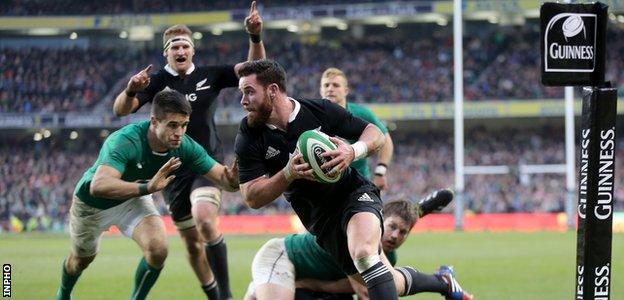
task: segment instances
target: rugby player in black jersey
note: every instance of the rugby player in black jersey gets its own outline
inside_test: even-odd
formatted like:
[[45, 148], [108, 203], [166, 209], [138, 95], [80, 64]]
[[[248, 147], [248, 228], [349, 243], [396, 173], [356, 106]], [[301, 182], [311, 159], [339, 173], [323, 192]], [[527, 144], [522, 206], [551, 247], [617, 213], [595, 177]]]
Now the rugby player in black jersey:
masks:
[[[242, 121], [236, 138], [235, 149], [239, 165], [240, 190], [244, 200], [251, 208], [260, 208], [272, 202], [283, 193], [308, 231], [315, 236], [318, 244], [333, 257], [350, 279], [359, 281], [366, 285], [370, 299], [397, 299], [397, 292], [402, 293], [406, 287], [381, 253], [382, 217], [382, 204], [377, 187], [349, 166], [353, 160], [375, 153], [384, 143], [384, 136], [377, 127], [353, 116], [343, 108], [326, 100], [306, 100], [289, 97], [286, 90], [285, 70], [277, 63], [269, 60], [260, 60], [245, 63], [239, 71], [239, 88], [243, 93], [241, 103], [248, 114]], [[338, 148], [323, 154], [330, 159], [320, 167], [330, 173], [342, 173], [341, 179], [334, 184], [326, 184], [315, 181], [309, 165], [303, 162], [301, 154], [295, 152], [296, 143], [300, 134], [309, 129], [317, 129], [329, 135]], [[351, 145], [336, 137], [357, 141]]]
[[[195, 66], [193, 62], [195, 51], [191, 30], [186, 25], [175, 25], [164, 31], [163, 38], [163, 56], [168, 60], [164, 68], [150, 75], [151, 65], [133, 76], [129, 81], [125, 90], [116, 97], [113, 110], [116, 115], [124, 116], [137, 111], [141, 106], [150, 101], [157, 92], [167, 88], [181, 92], [191, 104], [193, 111], [187, 133], [207, 150], [210, 156], [223, 164], [223, 156], [221, 144], [217, 134], [214, 118], [217, 105], [216, 99], [222, 89], [238, 85], [237, 71], [242, 65]], [[183, 168], [176, 173], [176, 178], [163, 192], [174, 222], [186, 246], [189, 261], [205, 293], [212, 299], [220, 292], [222, 299], [231, 299], [231, 294], [229, 284], [226, 246], [222, 235], [216, 226], [221, 197], [221, 191], [210, 182], [201, 177], [195, 176], [190, 170]], [[264, 46], [261, 40], [262, 19], [253, 0], [249, 14], [245, 20], [245, 27], [249, 35], [250, 41], [248, 60], [260, 59], [266, 56]]]

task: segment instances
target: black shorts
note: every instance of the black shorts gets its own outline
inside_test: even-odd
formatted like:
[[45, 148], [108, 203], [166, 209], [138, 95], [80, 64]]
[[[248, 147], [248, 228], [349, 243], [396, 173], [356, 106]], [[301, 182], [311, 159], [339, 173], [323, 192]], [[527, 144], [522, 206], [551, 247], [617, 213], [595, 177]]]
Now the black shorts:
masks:
[[317, 238], [318, 244], [331, 255], [346, 274], [351, 275], [358, 272], [351, 257], [349, 252], [346, 232], [348, 223], [352, 216], [361, 212], [369, 212], [375, 214], [380, 221], [380, 226], [383, 234], [383, 218], [382, 211], [383, 205], [380, 196], [379, 189], [371, 183], [362, 186], [352, 192], [348, 195], [349, 199], [342, 208], [337, 213], [330, 217], [328, 224], [334, 224], [333, 228], [330, 226], [326, 226], [327, 230], [324, 230]]
[[200, 175], [195, 174], [189, 169], [184, 168], [175, 173], [176, 176], [172, 182], [163, 189], [162, 193], [167, 204], [173, 220], [175, 222], [185, 221], [191, 218], [191, 206], [190, 195], [192, 191], [200, 187], [215, 186], [214, 183]]

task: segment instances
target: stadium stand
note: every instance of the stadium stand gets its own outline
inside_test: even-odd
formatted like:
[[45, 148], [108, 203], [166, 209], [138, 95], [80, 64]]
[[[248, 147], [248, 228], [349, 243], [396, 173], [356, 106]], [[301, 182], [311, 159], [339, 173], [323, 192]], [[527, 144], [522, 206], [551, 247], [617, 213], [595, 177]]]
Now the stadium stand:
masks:
[[[121, 14], [138, 13], [188, 12], [221, 10], [232, 9], [237, 9], [248, 6], [251, 1], [245, 0], [215, 1], [189, 0], [180, 1], [172, 0], [135, 0], [131, 1], [121, 0], [114, 0], [103, 2], [96, 2], [80, 0], [57, 0], [53, 1], [39, 0], [10, 0], [0, 3], [0, 13], [4, 15], [17, 16], [65, 15]], [[335, 4], [337, 1], [327, 0], [271, 0], [271, 6], [291, 6], [312, 5]], [[383, 0], [344, 0], [340, 2], [347, 4], [352, 3], [360, 3], [383, 2]], [[400, 2], [405, 0], [395, 0], [395, 2]]]
[[[94, 162], [101, 139], [84, 138], [73, 141], [54, 135], [37, 143], [29, 139], [3, 139], [0, 148], [0, 223], [7, 231], [12, 217], [21, 220], [27, 230], [63, 230], [75, 184], [82, 174]], [[383, 194], [386, 199], [402, 194], [415, 200], [434, 189], [453, 185], [452, 135], [443, 131], [429, 131], [425, 133], [413, 132], [395, 135], [395, 163], [391, 167], [388, 181], [391, 188]], [[524, 183], [517, 172], [506, 175], [467, 175], [466, 186], [466, 209], [474, 213], [547, 212], [560, 212], [564, 211], [565, 191], [565, 176], [561, 174], [531, 175]], [[513, 128], [496, 130], [476, 127], [466, 132], [466, 165], [505, 165], [516, 167], [521, 164], [555, 164], [564, 162], [563, 138], [556, 138], [563, 129], [558, 126], [542, 126], [530, 130]], [[271, 214], [292, 212], [289, 204], [282, 200], [265, 209], [253, 210], [246, 207], [238, 193], [225, 193], [222, 209], [225, 214]], [[616, 210], [624, 210], [624, 177], [619, 176], [616, 181]], [[619, 142], [617, 150], [616, 169], [624, 167], [624, 142]], [[160, 196], [155, 195], [161, 213], [166, 214], [167, 210]], [[226, 142], [228, 155], [226, 161], [233, 161], [231, 145]], [[452, 204], [447, 210], [452, 212]]]
[[[357, 39], [345, 33], [324, 36], [318, 41], [306, 41], [295, 35], [272, 32], [265, 37], [270, 56], [278, 59], [286, 68], [290, 78], [289, 89], [302, 98], [317, 98], [321, 71], [331, 66], [340, 66], [349, 76], [352, 93], [350, 100], [363, 103], [440, 102], [452, 100], [452, 40], [450, 31], [445, 29], [420, 37], [408, 36], [409, 27], [391, 35], [383, 31]], [[151, 63], [158, 67], [164, 64], [159, 48], [94, 48], [48, 49], [34, 48], [18, 49], [4, 48], [0, 50], [0, 111], [17, 113], [89, 111], [99, 104], [112, 102], [113, 98], [123, 87], [132, 72]], [[539, 77], [539, 29], [533, 26], [501, 28], [490, 26], [489, 30], [465, 37], [465, 101], [561, 98], [563, 90], [536, 85], [533, 80]], [[246, 58], [245, 39], [239, 34], [230, 34], [219, 38], [212, 38], [198, 47], [197, 64], [235, 63]], [[607, 78], [620, 87], [624, 84], [624, 75], [619, 58], [624, 49], [623, 38], [616, 38], [608, 53], [610, 69]], [[223, 106], [238, 107], [239, 92], [232, 88], [221, 95], [220, 101]], [[622, 32], [612, 31], [614, 37], [624, 37]]]
[[[351, 92], [350, 101], [373, 104], [426, 103], [450, 103], [453, 97], [452, 28], [431, 23], [399, 23], [394, 29], [383, 25], [365, 25], [363, 34], [323, 27], [320, 32], [299, 34], [268, 28], [263, 36], [269, 57], [276, 59], [286, 68], [289, 78], [288, 92], [300, 98], [317, 98], [321, 71], [328, 67], [340, 67], [349, 77]], [[19, 116], [53, 113], [89, 113], [110, 116], [113, 97], [122, 90], [131, 74], [149, 64], [159, 68], [164, 64], [158, 31], [151, 42], [134, 42], [118, 38], [116, 33], [93, 31], [80, 34], [85, 43], [70, 44], [57, 43], [67, 37], [53, 37], [34, 46], [26, 42], [40, 39], [22, 33], [0, 34], [0, 41], [11, 40], [11, 43], [0, 43], [0, 114], [9, 113]], [[75, 182], [94, 160], [102, 139], [80, 139], [69, 141], [56, 132], [39, 142], [32, 142], [33, 127], [16, 134], [0, 129], [0, 228], [7, 230], [16, 219], [25, 225], [26, 230], [63, 230]], [[466, 177], [466, 209], [475, 213], [516, 212], [562, 212], [565, 199], [565, 176], [561, 174], [521, 176], [516, 168], [523, 164], [564, 164], [563, 130], [562, 125], [534, 127], [529, 130], [515, 128], [512, 121], [511, 128], [497, 129], [474, 127], [466, 132], [465, 165], [506, 165], [512, 170], [508, 175], [471, 175]], [[466, 22], [464, 38], [464, 60], [465, 102], [527, 100], [534, 102], [563, 98], [563, 89], [545, 87], [537, 83], [539, 76], [539, 27], [536, 19], [528, 19], [524, 26], [491, 24], [484, 21]], [[453, 185], [453, 134], [442, 130], [411, 131], [395, 132], [395, 163], [389, 176], [390, 189], [384, 193], [387, 198], [401, 194], [416, 199], [434, 189]], [[5, 16], [27, 16], [158, 13], [244, 9], [250, 1], [146, 0], [100, 2], [79, 0], [10, 0], [0, 2], [0, 15]], [[237, 63], [247, 56], [247, 39], [243, 31], [225, 32], [221, 35], [210, 35], [206, 28], [193, 28], [204, 32], [204, 38], [197, 41], [196, 64]], [[620, 88], [620, 96], [624, 95], [624, 32], [619, 26], [610, 26], [609, 36], [607, 79]], [[240, 200], [239, 195], [225, 193], [222, 209], [227, 214], [269, 214], [291, 212], [290, 206], [282, 200], [264, 210], [250, 210]], [[240, 93], [235, 89], [227, 89], [219, 97], [220, 106], [235, 110], [239, 107]], [[321, 5], [335, 3], [329, 0], [271, 0], [271, 6]], [[624, 210], [624, 177], [617, 176], [615, 210]], [[617, 168], [623, 167], [624, 143], [619, 142]], [[384, 2], [375, 0], [348, 0], [341, 3]], [[156, 195], [162, 214], [167, 212], [160, 195]], [[232, 149], [227, 149], [228, 161], [232, 161]], [[224, 126], [233, 127], [238, 119]], [[230, 139], [224, 146], [232, 147]]]

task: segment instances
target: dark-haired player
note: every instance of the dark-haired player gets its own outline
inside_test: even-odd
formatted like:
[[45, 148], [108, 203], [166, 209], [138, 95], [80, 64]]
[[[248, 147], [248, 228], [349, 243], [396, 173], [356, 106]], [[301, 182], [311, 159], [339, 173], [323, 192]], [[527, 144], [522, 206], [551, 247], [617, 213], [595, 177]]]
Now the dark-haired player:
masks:
[[[371, 299], [395, 299], [397, 295], [392, 268], [389, 263], [383, 261], [379, 251], [383, 219], [381, 211], [382, 205], [377, 187], [349, 166], [353, 160], [375, 153], [384, 143], [384, 137], [377, 127], [353, 116], [341, 107], [326, 100], [305, 100], [292, 98], [287, 95], [285, 72], [278, 63], [268, 60], [246, 62], [239, 71], [239, 88], [243, 93], [241, 104], [248, 114], [242, 121], [236, 138], [235, 149], [239, 164], [239, 177], [243, 199], [251, 208], [260, 208], [272, 202], [283, 194], [309, 232], [315, 236], [318, 244], [334, 258], [341, 269], [353, 280], [358, 280], [366, 285]], [[332, 142], [336, 144], [337, 149], [322, 154], [331, 159], [321, 166], [330, 176], [342, 172], [342, 178], [334, 184], [324, 184], [314, 181], [309, 165], [303, 163], [301, 154], [295, 153], [296, 142], [301, 133], [311, 129], [317, 129], [329, 135]], [[350, 145], [335, 136], [356, 141]], [[406, 287], [399, 286], [400, 291]]]
[[76, 186], [70, 211], [70, 226], [71, 248], [69, 256], [63, 263], [61, 284], [56, 295], [56, 299], [70, 299], [72, 290], [83, 270], [87, 268], [96, 256], [101, 236], [111, 225], [117, 226], [124, 235], [133, 239], [143, 251], [144, 256], [137, 267], [134, 286], [130, 299], [144, 299], [157, 279], [162, 268], [168, 252], [164, 225], [153, 203], [150, 194], [165, 188], [176, 176], [171, 174], [180, 167], [186, 168], [227, 190], [233, 191], [238, 189], [238, 182], [236, 165], [231, 170], [217, 162], [197, 143], [185, 134], [192, 110], [190, 105], [183, 95], [175, 91], [168, 90], [157, 93], [153, 100], [150, 120], [128, 125], [111, 134], [105, 141], [93, 166], [86, 171]]
[[[115, 115], [122, 116], [132, 113], [151, 100], [154, 94], [168, 87], [183, 93], [193, 108], [188, 130], [188, 134], [206, 149], [208, 153], [218, 161], [223, 162], [223, 154], [215, 123], [216, 99], [222, 89], [237, 86], [238, 82], [237, 71], [241, 65], [196, 66], [193, 62], [195, 50], [191, 29], [184, 25], [175, 25], [164, 31], [163, 38], [163, 55], [167, 61], [165, 67], [154, 74], [148, 75], [151, 66], [133, 76], [128, 83], [127, 88], [115, 100], [114, 109]], [[181, 168], [176, 174], [176, 178], [163, 192], [174, 222], [184, 242], [188, 255], [189, 262], [206, 294], [213, 293], [215, 278], [223, 299], [232, 299], [229, 282], [226, 244], [217, 226], [218, 211], [221, 203], [221, 191], [208, 181], [195, 175], [189, 169]], [[262, 19], [253, 0], [249, 14], [245, 20], [245, 26], [250, 38], [248, 61], [266, 57], [264, 46], [261, 41]]]

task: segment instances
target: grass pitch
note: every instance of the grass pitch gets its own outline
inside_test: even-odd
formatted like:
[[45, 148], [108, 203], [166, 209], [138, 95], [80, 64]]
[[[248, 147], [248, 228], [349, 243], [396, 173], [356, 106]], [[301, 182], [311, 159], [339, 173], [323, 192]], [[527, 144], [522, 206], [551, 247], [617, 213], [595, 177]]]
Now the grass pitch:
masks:
[[[413, 234], [399, 251], [399, 265], [412, 265], [425, 272], [433, 272], [439, 264], [454, 264], [460, 285], [476, 295], [476, 299], [572, 299], [574, 294], [576, 238], [574, 233], [541, 232], [537, 233], [437, 233]], [[14, 299], [52, 299], [60, 281], [61, 263], [69, 248], [69, 239], [67, 235], [27, 234], [9, 235], [0, 235], [0, 263], [12, 265], [12, 291]], [[73, 293], [75, 299], [127, 299], [131, 290], [135, 268], [141, 257], [139, 249], [132, 240], [121, 237], [105, 237], [102, 241], [99, 255], [90, 267], [83, 273]], [[170, 239], [170, 251], [165, 267], [148, 299], [205, 299], [188, 263], [179, 237], [173, 235]], [[235, 299], [242, 299], [250, 278], [250, 265], [256, 250], [271, 236], [227, 236], [231, 283]], [[624, 299], [624, 286], [616, 283], [624, 282], [624, 234], [616, 234], [613, 238], [613, 250], [611, 284], [611, 299]], [[442, 299], [438, 294], [420, 295], [417, 299]]]

